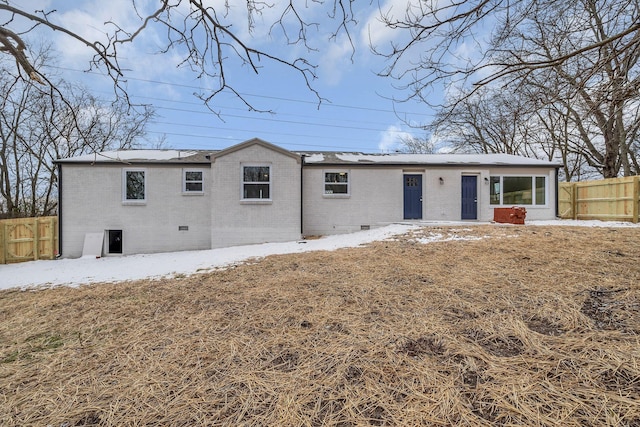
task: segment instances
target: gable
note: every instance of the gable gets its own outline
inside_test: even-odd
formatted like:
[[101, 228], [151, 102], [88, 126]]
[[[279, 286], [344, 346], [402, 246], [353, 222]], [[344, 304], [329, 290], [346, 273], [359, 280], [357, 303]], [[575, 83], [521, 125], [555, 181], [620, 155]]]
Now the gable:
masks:
[[299, 163], [301, 159], [300, 155], [297, 154], [265, 141], [258, 138], [254, 138], [252, 139], [220, 151], [212, 155], [211, 159], [213, 163], [217, 159], [233, 153], [247, 149], [251, 147], [258, 146], [273, 151], [282, 155], [290, 157], [294, 159]]

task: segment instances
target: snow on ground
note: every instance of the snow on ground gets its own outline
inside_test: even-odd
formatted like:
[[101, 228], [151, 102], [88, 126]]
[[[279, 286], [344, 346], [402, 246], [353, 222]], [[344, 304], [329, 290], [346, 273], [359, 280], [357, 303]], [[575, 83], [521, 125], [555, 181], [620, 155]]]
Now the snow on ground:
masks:
[[[208, 250], [98, 258], [60, 259], [53, 261], [36, 261], [6, 265], [0, 265], [0, 289], [47, 287], [62, 285], [72, 286], [100, 282], [116, 282], [149, 278], [171, 277], [209, 271], [215, 269], [274, 254], [282, 254], [329, 250], [358, 246], [372, 242], [391, 238], [422, 226], [435, 226], [462, 225], [466, 227], [483, 223], [439, 222], [424, 222], [420, 223], [399, 223], [375, 229], [346, 234], [328, 236], [315, 240], [260, 244]], [[564, 225], [594, 227], [636, 227], [640, 224], [588, 221], [552, 220], [554, 221], [527, 221], [527, 225]], [[428, 243], [453, 239], [449, 234], [434, 233], [428, 238], [420, 243]], [[465, 236], [456, 236], [457, 240]]]

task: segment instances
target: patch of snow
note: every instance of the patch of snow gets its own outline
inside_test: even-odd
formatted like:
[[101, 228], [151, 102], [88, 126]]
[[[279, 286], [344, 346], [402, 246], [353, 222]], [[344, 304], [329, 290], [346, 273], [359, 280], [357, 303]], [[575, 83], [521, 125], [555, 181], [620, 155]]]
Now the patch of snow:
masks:
[[565, 226], [588, 227], [615, 228], [640, 227], [640, 223], [636, 223], [621, 221], [611, 221], [587, 220], [555, 219], [557, 220], [525, 220], [526, 225], [553, 226]]
[[5, 265], [0, 265], [0, 289], [44, 287], [63, 285], [72, 286], [100, 282], [116, 282], [149, 278], [173, 277], [177, 275], [190, 275], [199, 272], [204, 272], [275, 254], [285, 254], [315, 251], [329, 251], [341, 248], [355, 247], [375, 241], [384, 240], [396, 235], [403, 234], [418, 226], [409, 224], [394, 224], [389, 226], [347, 234], [327, 236], [319, 239], [278, 243], [269, 243], [207, 250], [135, 255], [116, 257], [65, 259], [50, 261], [43, 260]]
[[[149, 278], [174, 277], [178, 275], [189, 275], [213, 270], [265, 257], [274, 254], [285, 254], [315, 251], [327, 251], [363, 245], [375, 241], [385, 240], [412, 232], [426, 226], [453, 225], [464, 224], [465, 228], [454, 230], [466, 231], [472, 225], [484, 225], [488, 223], [450, 222], [425, 222], [400, 223], [354, 233], [328, 236], [316, 240], [296, 241], [280, 243], [271, 243], [206, 250], [96, 258], [61, 259], [53, 261], [36, 261], [5, 265], [0, 265], [0, 289], [46, 287], [63, 285], [72, 286], [101, 282], [116, 282]], [[525, 226], [562, 226], [619, 228], [624, 227], [640, 227], [640, 223], [620, 222], [551, 220], [549, 221], [527, 221]], [[455, 234], [452, 229], [453, 234], [446, 235], [432, 231], [425, 235], [415, 238], [421, 243], [451, 240], [475, 240], [487, 237], [473, 237]], [[510, 224], [498, 224], [502, 226], [514, 226]]]
[[126, 150], [108, 151], [88, 154], [67, 159], [64, 161], [91, 162], [127, 161], [136, 160], [148, 160], [161, 161], [188, 157], [196, 154], [196, 151], [172, 150]]
[[323, 161], [324, 159], [324, 154], [320, 153], [316, 153], [305, 156], [305, 163], [319, 163]]
[[[431, 232], [426, 236], [417, 237], [409, 240], [422, 244], [428, 244], [436, 242], [457, 241], [472, 241], [485, 239], [491, 237], [486, 235], [481, 237], [475, 236], [468, 236], [455, 234], [461, 230], [448, 230], [451, 232], [446, 236], [441, 233], [435, 233]], [[467, 231], [473, 231], [470, 229], [464, 229]]]
[[509, 165], [532, 166], [557, 166], [556, 162], [551, 162], [537, 159], [505, 154], [422, 154], [400, 153], [378, 154], [342, 153], [336, 153], [336, 157], [342, 161], [358, 163], [382, 163], [421, 164], [436, 164], [441, 165], [445, 164], [458, 165], [478, 164], [479, 165]]

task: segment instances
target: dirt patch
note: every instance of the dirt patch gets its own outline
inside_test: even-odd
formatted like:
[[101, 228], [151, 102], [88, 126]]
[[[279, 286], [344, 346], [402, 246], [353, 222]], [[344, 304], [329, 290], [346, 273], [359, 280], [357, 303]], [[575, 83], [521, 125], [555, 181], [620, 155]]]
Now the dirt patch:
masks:
[[559, 326], [552, 321], [548, 319], [536, 317], [527, 320], [526, 323], [529, 329], [540, 334], [551, 336], [557, 336], [561, 335], [566, 332], [563, 328]]
[[427, 354], [436, 355], [436, 356], [441, 355], [445, 352], [445, 347], [441, 340], [434, 336], [426, 336], [415, 339], [406, 339], [404, 343], [400, 345], [399, 350], [411, 357], [417, 358]]
[[512, 357], [522, 354], [524, 350], [523, 342], [517, 337], [510, 335], [493, 335], [480, 330], [464, 331], [464, 335], [481, 346], [489, 353], [495, 356], [502, 357]]
[[624, 306], [624, 302], [618, 298], [618, 294], [628, 291], [630, 288], [612, 289], [607, 289], [599, 288], [597, 289], [588, 291], [588, 295], [581, 308], [581, 312], [593, 320], [594, 328], [605, 330], [624, 330], [627, 326], [625, 320], [628, 318], [629, 312]]
[[[149, 425], [295, 426], [422, 425], [638, 425], [640, 418], [640, 347], [640, 229], [497, 226], [426, 227], [388, 241], [338, 251], [272, 256], [233, 268], [176, 279], [26, 291], [0, 291], [0, 425], [14, 426]], [[424, 244], [436, 233], [450, 241]]]

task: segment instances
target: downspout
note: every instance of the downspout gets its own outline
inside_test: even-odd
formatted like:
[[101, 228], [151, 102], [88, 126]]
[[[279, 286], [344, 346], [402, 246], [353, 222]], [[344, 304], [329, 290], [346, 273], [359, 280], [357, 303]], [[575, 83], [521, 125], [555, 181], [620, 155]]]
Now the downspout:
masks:
[[306, 155], [302, 153], [301, 157], [300, 180], [300, 232], [302, 237], [304, 234], [304, 217], [303, 213], [304, 195], [303, 185], [304, 186], [303, 170], [305, 163], [305, 159]]
[[559, 169], [557, 166], [555, 169], [555, 214], [556, 218], [559, 218], [559, 192], [558, 194], [559, 188]]
[[62, 229], [62, 190], [63, 192], [62, 185], [62, 164], [58, 162], [58, 204], [57, 208], [58, 212], [58, 253], [56, 256], [56, 258], [62, 257], [63, 230]]

